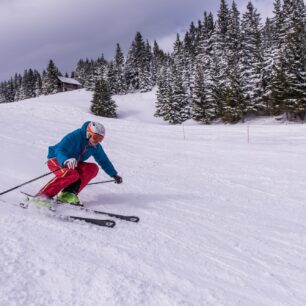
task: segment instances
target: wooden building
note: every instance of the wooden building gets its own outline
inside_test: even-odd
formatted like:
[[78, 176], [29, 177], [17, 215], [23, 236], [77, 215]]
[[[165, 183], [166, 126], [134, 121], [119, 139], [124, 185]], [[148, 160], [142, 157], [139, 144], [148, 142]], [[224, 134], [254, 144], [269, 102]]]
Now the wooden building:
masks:
[[72, 78], [62, 77], [63, 76], [58, 76], [58, 92], [62, 92], [74, 90], [82, 88], [81, 82], [80, 84], [77, 80], [76, 80]]

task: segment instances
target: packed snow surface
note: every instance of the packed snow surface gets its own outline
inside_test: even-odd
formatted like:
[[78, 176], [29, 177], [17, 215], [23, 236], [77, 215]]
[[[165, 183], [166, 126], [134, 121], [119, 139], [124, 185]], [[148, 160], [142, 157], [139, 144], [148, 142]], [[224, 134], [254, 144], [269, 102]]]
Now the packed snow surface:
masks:
[[[268, 124], [265, 120], [254, 121], [249, 124], [205, 126], [189, 122], [182, 126], [169, 126], [154, 116], [154, 92], [113, 97], [118, 105], [118, 119], [109, 119], [93, 116], [89, 110], [92, 94], [84, 90], [80, 90], [0, 105], [0, 192], [48, 172], [46, 165], [47, 147], [56, 143], [67, 133], [79, 127], [87, 120], [98, 120], [106, 126], [106, 136], [102, 146], [125, 181], [120, 185], [112, 183], [88, 186], [80, 195], [86, 207], [137, 216], [142, 220], [137, 224], [117, 220], [116, 228], [110, 229], [79, 223], [72, 223], [50, 217], [37, 208], [21, 209], [18, 204], [25, 199], [18, 189], [0, 196], [0, 306], [52, 305], [56, 306], [129, 305], [195, 306], [210, 305], [305, 305], [306, 301], [306, 130], [305, 125]], [[52, 177], [48, 176], [19, 189], [33, 194]], [[108, 176], [101, 170], [94, 181], [107, 180]]]

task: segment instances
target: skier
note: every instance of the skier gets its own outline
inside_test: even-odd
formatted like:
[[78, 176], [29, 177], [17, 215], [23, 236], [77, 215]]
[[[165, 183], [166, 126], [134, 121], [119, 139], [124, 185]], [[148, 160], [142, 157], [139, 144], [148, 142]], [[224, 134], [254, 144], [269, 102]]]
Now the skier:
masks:
[[37, 193], [37, 197], [42, 198], [53, 198], [56, 194], [58, 200], [64, 202], [77, 205], [81, 204], [78, 195], [89, 182], [93, 178], [97, 175], [99, 168], [96, 163], [85, 162], [91, 155], [99, 165], [109, 176], [113, 177], [116, 184], [120, 184], [124, 181], [119, 175], [107, 156], [100, 144], [104, 138], [105, 134], [105, 127], [100, 123], [91, 121], [87, 121], [78, 129], [69, 133], [57, 144], [49, 147], [48, 158], [47, 164], [50, 170], [54, 171], [55, 177], [51, 180]]

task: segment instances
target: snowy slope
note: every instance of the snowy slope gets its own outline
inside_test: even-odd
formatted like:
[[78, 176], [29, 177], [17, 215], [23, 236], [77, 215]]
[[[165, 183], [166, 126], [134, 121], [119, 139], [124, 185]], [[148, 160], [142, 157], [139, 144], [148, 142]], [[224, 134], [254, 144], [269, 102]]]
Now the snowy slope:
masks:
[[[49, 171], [45, 164], [47, 147], [55, 143], [66, 133], [78, 127], [86, 120], [96, 119], [104, 123], [107, 130], [104, 146], [106, 152], [125, 180], [123, 185], [109, 184], [88, 186], [80, 196], [89, 207], [121, 213], [138, 215], [141, 219], [139, 225], [118, 221], [114, 229], [101, 228], [77, 223], [67, 223], [44, 215], [35, 209], [23, 210], [16, 205], [24, 198], [17, 189], [0, 197], [0, 306], [56, 305], [66, 305], [166, 305], [305, 305], [306, 297], [306, 186], [305, 175], [306, 133], [304, 125], [250, 125], [248, 142], [246, 125], [226, 126], [222, 125], [204, 126], [193, 124], [182, 126], [169, 126], [152, 116], [154, 92], [114, 97], [118, 105], [119, 120], [94, 117], [89, 111], [91, 93], [81, 90], [12, 103], [0, 105], [0, 192]], [[31, 193], [36, 192], [49, 177], [20, 188]], [[102, 170], [96, 180], [109, 179]]]

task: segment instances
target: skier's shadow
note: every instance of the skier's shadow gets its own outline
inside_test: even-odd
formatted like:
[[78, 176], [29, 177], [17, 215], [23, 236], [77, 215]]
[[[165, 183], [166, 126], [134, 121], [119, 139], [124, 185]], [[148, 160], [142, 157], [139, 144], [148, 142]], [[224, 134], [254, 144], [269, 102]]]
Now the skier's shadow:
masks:
[[156, 204], [166, 202], [170, 200], [178, 201], [195, 199], [195, 196], [191, 194], [157, 194], [159, 193], [151, 194], [128, 193], [120, 194], [106, 193], [98, 196], [94, 200], [93, 198], [93, 202], [98, 203], [102, 205], [104, 204], [109, 205], [120, 205], [139, 206], [143, 206], [148, 205], [152, 203]]

